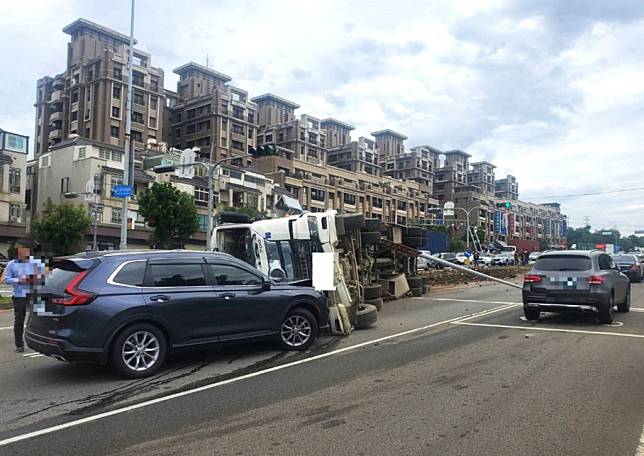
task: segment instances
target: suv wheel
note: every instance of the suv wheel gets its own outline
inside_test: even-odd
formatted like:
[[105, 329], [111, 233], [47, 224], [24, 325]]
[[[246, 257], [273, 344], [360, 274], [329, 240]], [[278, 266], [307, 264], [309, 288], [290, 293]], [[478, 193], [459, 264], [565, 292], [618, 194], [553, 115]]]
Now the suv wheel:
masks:
[[624, 300], [621, 304], [618, 304], [618, 311], [621, 312], [625, 312], [623, 313], [629, 312], [630, 308], [631, 295], [631, 291], [630, 284], [627, 288], [626, 293]]
[[292, 351], [302, 351], [308, 349], [317, 337], [318, 331], [318, 323], [314, 316], [307, 309], [297, 308], [289, 312], [285, 317], [280, 326], [279, 343], [282, 349]]
[[540, 311], [538, 309], [524, 308], [524, 312], [525, 318], [529, 321], [537, 321], [540, 315]]
[[127, 378], [141, 378], [149, 376], [159, 369], [165, 358], [167, 348], [165, 338], [161, 331], [156, 327], [149, 324], [142, 323], [130, 326], [121, 332], [117, 337], [112, 348], [112, 362], [115, 369], [123, 376]]
[[600, 310], [599, 315], [599, 322], [603, 324], [612, 324], [614, 315], [614, 294], [612, 291], [609, 298], [605, 306]]

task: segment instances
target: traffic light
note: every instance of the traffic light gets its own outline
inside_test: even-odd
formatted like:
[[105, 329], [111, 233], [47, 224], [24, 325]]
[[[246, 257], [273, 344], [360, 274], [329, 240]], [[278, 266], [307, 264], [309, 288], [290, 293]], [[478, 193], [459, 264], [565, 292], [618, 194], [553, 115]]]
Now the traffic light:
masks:
[[248, 150], [250, 155], [255, 158], [269, 156], [277, 156], [277, 147], [273, 144], [267, 144], [260, 146], [256, 147], [252, 147]]
[[496, 205], [497, 208], [501, 208], [510, 209], [512, 205], [511, 206], [511, 202], [497, 202]]

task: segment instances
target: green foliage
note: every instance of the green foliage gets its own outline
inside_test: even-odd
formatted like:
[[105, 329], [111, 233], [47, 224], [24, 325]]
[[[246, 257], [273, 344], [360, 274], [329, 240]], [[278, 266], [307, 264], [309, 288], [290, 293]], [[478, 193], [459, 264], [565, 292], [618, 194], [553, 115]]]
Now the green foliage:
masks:
[[451, 239], [449, 243], [449, 247], [451, 252], [461, 252], [465, 250], [466, 245], [464, 241], [460, 239]]
[[54, 255], [68, 255], [80, 250], [79, 245], [83, 239], [84, 235], [89, 229], [91, 222], [85, 210], [82, 206], [75, 206], [71, 204], [64, 204], [56, 205], [52, 203], [51, 199], [48, 199], [45, 204], [41, 212], [32, 223], [32, 229], [36, 239], [44, 245], [46, 251], [50, 252]]
[[[621, 237], [620, 231], [613, 229], [602, 229], [591, 232], [591, 227], [587, 225], [579, 228], [569, 228], [568, 233], [567, 240], [569, 247], [576, 243], [577, 249], [590, 249], [594, 248], [596, 244], [618, 244], [623, 251], [629, 251], [636, 247], [644, 246], [644, 239], [634, 235], [627, 237]], [[601, 234], [604, 232], [609, 232], [612, 234]]]
[[479, 226], [478, 226], [476, 230], [478, 237], [481, 243], [487, 242], [486, 241], [486, 232], [484, 228]]
[[175, 244], [182, 248], [189, 239], [199, 228], [196, 207], [192, 196], [175, 188], [171, 184], [167, 183], [155, 183], [142, 194], [139, 200], [139, 212], [153, 232], [149, 239], [150, 244], [158, 248], [172, 248]]
[[218, 207], [218, 211], [223, 212], [223, 211], [230, 212], [236, 212], [245, 214], [249, 216], [253, 220], [258, 220], [266, 218], [266, 213], [260, 212], [257, 208], [250, 206], [245, 206], [236, 208], [227, 206], [223, 205]]
[[445, 232], [445, 233], [449, 232], [448, 226], [444, 225], [429, 225], [425, 227], [428, 231], [435, 232]]

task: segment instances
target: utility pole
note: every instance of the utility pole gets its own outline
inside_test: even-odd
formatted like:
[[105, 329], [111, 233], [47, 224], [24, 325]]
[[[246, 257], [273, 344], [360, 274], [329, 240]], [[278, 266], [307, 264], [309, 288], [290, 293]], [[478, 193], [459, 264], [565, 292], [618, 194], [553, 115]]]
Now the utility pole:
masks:
[[[128, 59], [128, 87], [126, 105], [126, 126], [124, 146], [124, 185], [130, 186], [130, 168], [133, 157], [130, 156], [131, 152], [131, 116], [133, 92], [133, 54], [134, 40], [133, 36], [134, 32], [134, 20], [135, 0], [131, 0], [131, 16]], [[122, 204], [122, 215], [120, 237], [120, 250], [127, 250], [128, 208], [129, 197], [124, 197]]]

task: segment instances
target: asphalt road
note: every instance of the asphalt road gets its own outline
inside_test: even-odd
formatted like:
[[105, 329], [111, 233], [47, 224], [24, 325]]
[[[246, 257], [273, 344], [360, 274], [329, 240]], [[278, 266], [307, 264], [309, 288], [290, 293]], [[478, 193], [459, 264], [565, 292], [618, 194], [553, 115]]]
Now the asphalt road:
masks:
[[[644, 285], [633, 284], [633, 312], [618, 315], [615, 326], [598, 325], [591, 319], [547, 317], [534, 324], [521, 320], [520, 291], [497, 285], [460, 289], [386, 304], [377, 326], [342, 339], [324, 338], [305, 355], [283, 355], [267, 344], [224, 348], [174, 360], [157, 377], [146, 381], [122, 381], [100, 367], [61, 364], [44, 357], [20, 356], [3, 349], [0, 354], [0, 441], [77, 420], [75, 425], [1, 446], [1, 454], [138, 454], [210, 454], [233, 455], [309, 454], [566, 455], [644, 455], [644, 446], [638, 451], [644, 420]], [[10, 331], [0, 329], [0, 341], [8, 347]], [[0, 328], [6, 326], [10, 313], [0, 314]]]

